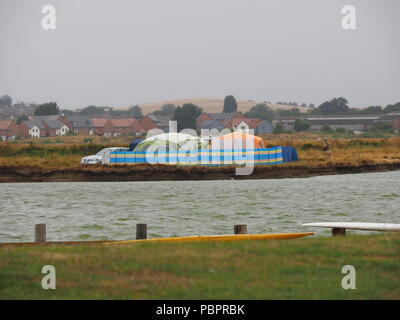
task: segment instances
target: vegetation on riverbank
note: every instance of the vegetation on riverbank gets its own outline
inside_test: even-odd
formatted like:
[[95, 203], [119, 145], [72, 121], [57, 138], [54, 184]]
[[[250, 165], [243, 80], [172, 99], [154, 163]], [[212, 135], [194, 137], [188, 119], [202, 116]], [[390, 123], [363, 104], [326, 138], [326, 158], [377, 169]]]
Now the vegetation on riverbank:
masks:
[[[400, 233], [387, 233], [362, 236], [349, 235], [345, 237], [262, 241], [247, 241], [231, 243], [146, 243], [134, 245], [94, 246], [76, 246], [0, 247], [0, 299], [400, 299], [399, 257]], [[42, 290], [41, 285], [41, 270], [44, 265], [52, 265], [56, 268], [57, 286], [56, 290]], [[341, 282], [344, 276], [341, 272], [343, 265], [353, 265], [356, 270], [356, 290], [342, 290]]]
[[[303, 135], [273, 135], [264, 137], [266, 146], [294, 146], [297, 150], [301, 161], [279, 165], [283, 167], [292, 166], [307, 168], [316, 168], [330, 166], [352, 166], [381, 164], [400, 163], [400, 139], [397, 135], [385, 138], [359, 138], [343, 136], [328, 136], [332, 154], [328, 160], [323, 153], [321, 136], [305, 134]], [[0, 167], [33, 167], [43, 169], [81, 169], [80, 160], [83, 156], [95, 153], [103, 148], [113, 146], [127, 146], [133, 138], [128, 136], [109, 138], [99, 137], [87, 138], [72, 136], [54, 139], [28, 140], [17, 143], [0, 143]]]

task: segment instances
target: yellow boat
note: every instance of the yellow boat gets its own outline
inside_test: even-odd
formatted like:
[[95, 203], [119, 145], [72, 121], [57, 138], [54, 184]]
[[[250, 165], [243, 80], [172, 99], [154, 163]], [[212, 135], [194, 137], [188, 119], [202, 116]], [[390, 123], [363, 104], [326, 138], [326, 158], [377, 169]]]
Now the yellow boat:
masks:
[[249, 240], [272, 240], [285, 239], [298, 238], [312, 235], [315, 233], [282, 233], [280, 234], [249, 234], [227, 235], [214, 235], [192, 236], [179, 237], [163, 238], [156, 238], [137, 240], [127, 240], [119, 241], [105, 242], [104, 244], [110, 245], [117, 244], [127, 244], [143, 242], [207, 242], [211, 241], [222, 242], [232, 241]]

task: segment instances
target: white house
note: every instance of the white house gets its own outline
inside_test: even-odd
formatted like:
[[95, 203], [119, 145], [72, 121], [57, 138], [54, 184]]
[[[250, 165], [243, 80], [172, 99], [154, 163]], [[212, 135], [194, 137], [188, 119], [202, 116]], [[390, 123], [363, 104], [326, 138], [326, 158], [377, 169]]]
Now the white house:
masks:
[[233, 129], [236, 131], [245, 132], [243, 133], [248, 133], [250, 128], [248, 124], [244, 121], [241, 121], [239, 124], [235, 125], [233, 125]]
[[38, 126], [34, 125], [32, 125], [34, 126], [29, 129], [29, 136], [36, 138], [40, 138], [41, 134], [40, 133], [40, 128]]
[[56, 128], [56, 135], [61, 135], [61, 136], [66, 134], [69, 130], [69, 129], [65, 124], [60, 128]]
[[36, 120], [28, 120], [21, 123], [20, 128], [20, 134], [24, 136], [28, 136], [36, 138], [45, 137], [47, 134], [47, 129], [44, 124], [40, 121]]
[[44, 123], [48, 130], [48, 136], [61, 136], [66, 134], [69, 130], [68, 126], [59, 120], [45, 120]]

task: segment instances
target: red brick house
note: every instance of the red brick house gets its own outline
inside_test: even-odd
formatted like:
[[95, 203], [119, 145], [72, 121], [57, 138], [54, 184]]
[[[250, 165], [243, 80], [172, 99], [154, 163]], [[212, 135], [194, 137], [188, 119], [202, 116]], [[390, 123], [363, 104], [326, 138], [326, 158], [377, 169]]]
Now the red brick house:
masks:
[[18, 127], [18, 134], [24, 137], [31, 137], [38, 138], [47, 137], [48, 135], [48, 128], [41, 121], [37, 120], [29, 120], [22, 122]]
[[113, 132], [113, 124], [111, 120], [107, 118], [93, 118], [92, 117], [93, 129], [94, 134], [98, 135], [107, 136], [112, 136]]
[[244, 117], [242, 113], [243, 112], [229, 113], [210, 113], [204, 112], [198, 117], [197, 122], [197, 127], [200, 128], [205, 121], [209, 121], [216, 120], [221, 122], [222, 123], [227, 120], [234, 119], [243, 119]]
[[[68, 118], [63, 115], [42, 115], [38, 116], [34, 115], [36, 116], [32, 116], [30, 120], [35, 121], [36, 125], [39, 121], [43, 125], [45, 129], [40, 128], [40, 136], [45, 136], [49, 137], [60, 136], [64, 135], [71, 130], [70, 126], [70, 122]], [[29, 128], [29, 136], [37, 137], [37, 132], [32, 132], [32, 128]], [[26, 132], [26, 128], [23, 129], [23, 131]]]
[[0, 120], [0, 140], [7, 140], [11, 137], [16, 136], [18, 133], [17, 126], [14, 120]]
[[169, 132], [169, 121], [171, 121], [171, 117], [167, 116], [157, 116], [153, 115], [149, 114], [151, 115], [147, 115], [142, 119], [140, 120], [140, 124], [142, 128], [146, 131], [157, 128], [162, 130], [165, 132]]
[[138, 120], [133, 118], [129, 118], [127, 119], [111, 119], [111, 120], [113, 127], [113, 135], [130, 134], [134, 134], [138, 135], [145, 132], [145, 131], [141, 126]]
[[[71, 123], [69, 118], [63, 115], [43, 115], [37, 116], [35, 115], [30, 118], [32, 120], [37, 120], [43, 122], [41, 123], [45, 123], [49, 121], [59, 121], [66, 125], [71, 131]], [[60, 127], [62, 126], [60, 125], [59, 125]]]
[[258, 135], [270, 133], [272, 133], [273, 130], [272, 123], [265, 120], [260, 119], [246, 118], [236, 118], [227, 120], [223, 121], [224, 127], [233, 130], [237, 130], [246, 131], [250, 129], [254, 130], [254, 133]]
[[63, 122], [59, 120], [47, 120], [42, 122], [47, 129], [47, 136], [51, 137], [58, 136], [62, 136], [66, 134], [69, 130], [68, 126]]
[[144, 118], [140, 120], [140, 124], [142, 128], [146, 131], [157, 128], [155, 121], [148, 115], [144, 117]]
[[81, 135], [90, 135], [94, 134], [93, 124], [92, 120], [89, 116], [73, 115], [67, 117], [70, 131], [72, 131], [76, 134]]
[[223, 123], [225, 128], [234, 129], [238, 129], [238, 127], [242, 122], [246, 124], [247, 124], [248, 128], [253, 129], [259, 125], [263, 120], [259, 119], [255, 119], [245, 118], [240, 119], [234, 118], [236, 119], [229, 119], [224, 121]]

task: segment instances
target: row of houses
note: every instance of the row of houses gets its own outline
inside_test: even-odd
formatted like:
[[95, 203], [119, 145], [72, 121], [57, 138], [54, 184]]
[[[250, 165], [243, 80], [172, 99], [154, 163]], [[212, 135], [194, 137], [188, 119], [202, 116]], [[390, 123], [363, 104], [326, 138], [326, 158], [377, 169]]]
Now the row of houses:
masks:
[[[71, 132], [80, 135], [116, 136], [124, 134], [141, 135], [152, 129], [158, 128], [165, 132], [169, 132], [169, 122], [171, 118], [167, 116], [160, 116], [148, 115], [140, 120], [132, 118], [119, 119], [99, 118], [87, 116], [73, 115], [69, 116], [57, 115], [50, 116], [33, 116], [28, 120], [17, 125], [15, 121], [9, 120], [4, 120], [0, 121], [0, 140], [6, 140], [16, 136], [31, 137], [39, 138], [46, 137], [61, 136]], [[246, 118], [241, 112], [231, 113], [210, 113], [204, 112], [197, 118], [197, 128], [199, 131], [205, 129], [211, 130], [214, 129], [221, 130], [225, 129], [246, 131], [252, 129], [256, 135], [268, 134], [273, 132], [273, 128], [278, 122], [282, 124], [286, 131], [294, 131], [294, 126], [296, 118], [286, 118], [273, 121], [272, 123], [266, 120]], [[389, 113], [391, 114], [371, 116], [370, 115], [362, 116], [309, 116], [302, 118], [310, 122], [310, 131], [320, 131], [324, 126], [328, 126], [335, 130], [339, 128], [356, 132], [363, 132], [367, 131], [378, 123], [385, 123], [390, 125], [395, 132], [400, 132], [400, 113]]]
[[75, 115], [68, 116], [60, 115], [51, 115], [49, 116], [31, 116], [28, 120], [24, 121], [19, 124], [12, 120], [0, 120], [0, 140], [6, 140], [11, 139], [17, 136], [27, 137], [42, 138], [47, 137], [62, 136], [70, 132], [81, 135], [117, 136], [123, 134], [141, 135], [152, 129], [158, 128], [168, 132], [170, 117], [159, 117], [152, 115], [148, 115], [140, 120], [133, 118], [116, 119], [104, 118], [99, 118], [87, 116]]
[[[339, 129], [344, 129], [348, 131], [359, 132], [366, 132], [378, 123], [384, 123], [390, 125], [394, 132], [400, 132], [400, 113], [396, 112], [383, 115], [360, 115], [354, 116], [350, 115], [332, 116], [310, 116], [302, 118], [310, 123], [310, 131], [320, 131], [324, 126], [328, 126], [334, 130]], [[299, 118], [287, 118], [274, 121], [274, 125], [279, 122], [283, 125], [286, 131], [294, 131], [295, 120]]]
[[235, 113], [203, 113], [198, 117], [197, 122], [197, 127], [199, 130], [206, 129], [210, 130], [215, 129], [221, 130], [223, 129], [227, 129], [245, 131], [252, 129], [256, 135], [261, 135], [265, 134], [272, 133], [273, 129], [272, 123], [268, 121], [260, 119], [256, 119], [246, 118], [240, 111]]
[[[17, 125], [15, 121], [9, 120], [0, 121], [0, 138], [6, 140], [16, 136], [40, 138], [46, 137], [61, 136], [71, 132], [80, 135], [117, 136], [123, 134], [127, 134], [140, 135], [145, 133], [149, 130], [158, 128], [165, 132], [169, 132], [169, 123], [172, 117], [164, 116], [155, 116], [150, 114], [140, 120], [132, 118], [119, 119], [99, 118], [87, 116], [74, 115], [68, 116], [59, 115], [43, 116], [33, 116], [28, 120]], [[270, 122], [258, 119], [251, 119], [245, 118], [241, 111], [236, 113], [204, 113], [200, 115], [197, 121], [197, 129], [216, 129], [220, 130], [227, 128], [234, 130], [238, 129], [242, 130], [254, 129], [255, 133], [259, 135], [272, 132], [272, 125]]]
[[69, 120], [68, 127], [75, 133], [81, 135], [117, 136], [123, 134], [129, 134], [140, 135], [146, 133], [148, 130], [158, 128], [166, 132], [168, 132], [170, 117], [147, 115], [143, 119], [127, 118], [116, 119], [102, 118], [93, 118], [81, 116], [71, 116], [65, 117]]

